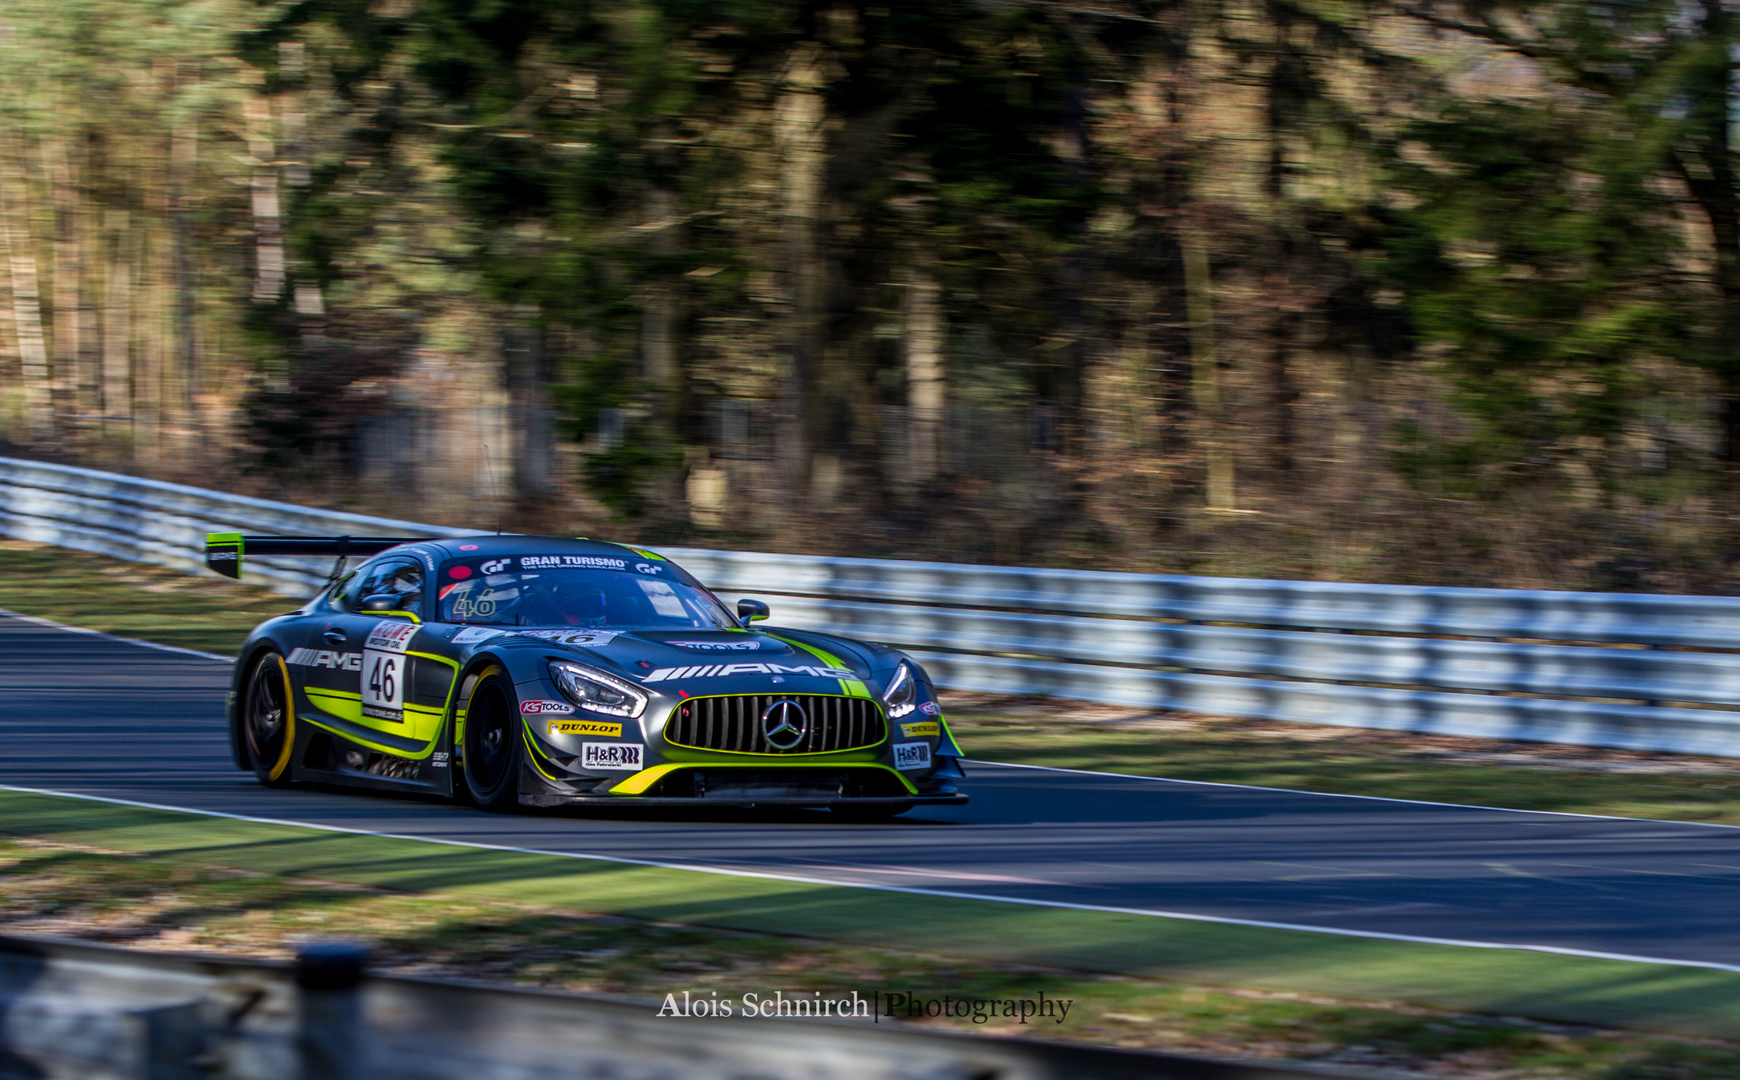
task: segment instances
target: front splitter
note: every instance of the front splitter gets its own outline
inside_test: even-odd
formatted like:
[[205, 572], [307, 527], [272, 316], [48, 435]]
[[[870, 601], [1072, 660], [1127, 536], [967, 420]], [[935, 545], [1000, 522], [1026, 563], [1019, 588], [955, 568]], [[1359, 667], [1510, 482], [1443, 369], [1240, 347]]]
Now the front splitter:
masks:
[[969, 796], [962, 794], [939, 796], [915, 796], [882, 798], [836, 799], [795, 796], [763, 797], [695, 796], [683, 797], [617, 795], [570, 795], [522, 794], [519, 798], [520, 805], [545, 807], [571, 805], [605, 805], [653, 807], [695, 807], [710, 806], [744, 808], [748, 807], [888, 809], [907, 807], [968, 804]]

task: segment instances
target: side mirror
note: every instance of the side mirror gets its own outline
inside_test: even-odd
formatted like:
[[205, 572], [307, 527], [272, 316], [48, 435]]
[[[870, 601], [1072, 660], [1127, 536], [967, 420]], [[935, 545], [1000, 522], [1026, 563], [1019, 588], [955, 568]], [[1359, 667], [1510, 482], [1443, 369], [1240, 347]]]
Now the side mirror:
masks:
[[365, 612], [382, 612], [398, 610], [402, 610], [401, 598], [394, 594], [374, 594], [365, 597], [360, 601], [359, 610]]
[[736, 609], [739, 620], [742, 624], [746, 625], [754, 621], [763, 621], [768, 619], [770, 615], [770, 607], [764, 602], [747, 598], [738, 600]]

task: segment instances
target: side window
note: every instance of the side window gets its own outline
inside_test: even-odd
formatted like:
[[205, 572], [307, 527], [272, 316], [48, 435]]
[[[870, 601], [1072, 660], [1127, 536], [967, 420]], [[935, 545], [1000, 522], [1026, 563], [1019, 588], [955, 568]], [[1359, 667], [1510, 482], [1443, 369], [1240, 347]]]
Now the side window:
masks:
[[344, 591], [340, 604], [346, 611], [363, 612], [363, 602], [370, 597], [389, 596], [394, 598], [389, 610], [420, 611], [422, 600], [423, 570], [419, 561], [390, 559], [365, 567]]

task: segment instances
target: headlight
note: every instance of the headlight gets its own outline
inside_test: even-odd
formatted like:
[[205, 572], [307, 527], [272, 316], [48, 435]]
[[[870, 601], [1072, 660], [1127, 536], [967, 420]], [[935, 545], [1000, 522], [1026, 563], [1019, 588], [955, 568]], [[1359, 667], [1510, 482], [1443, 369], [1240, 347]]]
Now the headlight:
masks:
[[623, 680], [593, 668], [566, 661], [550, 661], [549, 668], [553, 680], [562, 694], [577, 705], [590, 711], [628, 718], [639, 718], [649, 701], [649, 696]]
[[902, 661], [884, 692], [883, 699], [888, 708], [888, 713], [891, 718], [900, 718], [915, 710], [915, 681], [907, 664]]

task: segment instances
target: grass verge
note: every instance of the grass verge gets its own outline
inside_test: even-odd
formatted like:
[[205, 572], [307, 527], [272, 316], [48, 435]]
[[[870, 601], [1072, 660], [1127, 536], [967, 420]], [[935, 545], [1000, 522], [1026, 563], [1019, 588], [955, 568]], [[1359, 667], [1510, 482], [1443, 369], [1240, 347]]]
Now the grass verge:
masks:
[[[135, 809], [36, 794], [0, 793], [0, 930], [101, 940], [152, 948], [279, 957], [310, 936], [342, 936], [368, 941], [388, 970], [662, 999], [668, 993], [740, 999], [745, 994], [900, 991], [926, 996], [1063, 998], [1074, 1002], [1063, 1024], [924, 1020], [960, 1030], [1397, 1069], [1433, 1076], [1715, 1080], [1740, 1071], [1740, 975], [1499, 951], [1442, 948], [943, 899], [925, 900], [881, 893], [445, 846]], [[1619, 1023], [1642, 1020], [1685, 1035], [1618, 1031]]]
[[0, 608], [116, 635], [223, 655], [233, 655], [253, 626], [267, 618], [295, 608], [298, 603], [263, 588], [210, 575], [197, 576], [162, 567], [22, 541], [0, 540]]

